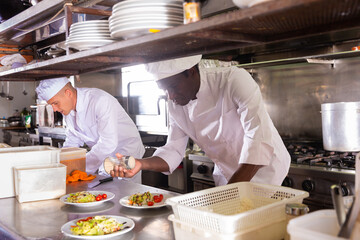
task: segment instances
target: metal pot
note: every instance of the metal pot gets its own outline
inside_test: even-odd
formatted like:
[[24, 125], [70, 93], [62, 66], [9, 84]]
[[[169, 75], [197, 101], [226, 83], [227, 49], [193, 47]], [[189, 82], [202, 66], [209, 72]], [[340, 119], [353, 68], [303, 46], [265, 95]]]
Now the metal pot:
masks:
[[348, 152], [353, 152], [360, 151], [360, 102], [340, 102], [336, 103], [329, 103], [321, 104], [322, 121], [322, 125], [323, 145], [325, 150], [333, 151]]

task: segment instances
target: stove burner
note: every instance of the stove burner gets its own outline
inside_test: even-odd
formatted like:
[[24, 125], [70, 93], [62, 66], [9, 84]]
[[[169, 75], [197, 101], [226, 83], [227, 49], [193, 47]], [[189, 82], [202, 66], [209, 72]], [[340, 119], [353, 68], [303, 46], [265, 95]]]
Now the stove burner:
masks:
[[341, 152], [325, 151], [324, 149], [305, 144], [288, 144], [287, 148], [291, 156], [291, 162], [297, 164], [316, 166], [332, 168], [347, 169], [355, 170], [355, 160], [356, 152]]

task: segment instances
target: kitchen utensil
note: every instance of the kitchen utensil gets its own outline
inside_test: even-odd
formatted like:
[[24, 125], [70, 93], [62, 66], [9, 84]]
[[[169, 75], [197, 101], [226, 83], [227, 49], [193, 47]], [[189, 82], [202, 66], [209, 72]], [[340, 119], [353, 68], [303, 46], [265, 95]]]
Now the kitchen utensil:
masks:
[[6, 99], [10, 101], [13, 100], [14, 97], [9, 94], [10, 84], [9, 86], [10, 82], [8, 80], [7, 85], [7, 94]]
[[341, 187], [340, 189], [339, 185], [332, 185], [331, 188], [331, 192], [333, 204], [337, 215], [338, 222], [341, 227], [344, 222], [345, 222], [346, 216], [343, 198], [342, 196]]
[[356, 221], [360, 212], [360, 154], [359, 152], [356, 156], [356, 163], [355, 170], [356, 168], [355, 185], [355, 196], [354, 201], [352, 205], [347, 214], [344, 224], [342, 225], [338, 235], [340, 237], [346, 238], [350, 238]]
[[321, 104], [322, 126], [323, 144], [325, 150], [333, 151], [346, 152], [356, 152], [360, 151], [360, 102], [338, 102], [336, 103], [329, 103]]
[[5, 92], [4, 91], [4, 84], [2, 81], [1, 85], [2, 83], [2, 90], [0, 94], [0, 97], [5, 98], [6, 96]]
[[94, 180], [94, 182], [88, 184], [89, 189], [90, 188], [93, 188], [105, 182], [112, 181], [113, 179], [113, 177], [106, 177], [108, 178], [104, 178], [99, 180]]
[[27, 95], [28, 94], [26, 90], [25, 89], [25, 83], [23, 83], [23, 93], [22, 91], [23, 95]]

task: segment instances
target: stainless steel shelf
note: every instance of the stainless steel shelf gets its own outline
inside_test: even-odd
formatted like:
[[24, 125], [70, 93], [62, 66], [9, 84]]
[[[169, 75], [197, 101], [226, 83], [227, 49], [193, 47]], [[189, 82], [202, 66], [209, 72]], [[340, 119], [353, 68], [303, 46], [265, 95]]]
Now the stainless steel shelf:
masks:
[[297, 41], [316, 36], [328, 35], [331, 42], [331, 35], [341, 31], [359, 32], [354, 36], [360, 39], [360, 0], [349, 0], [345, 1], [331, 0], [300, 0], [294, 1], [280, 0], [262, 3], [250, 8], [236, 10], [207, 18], [195, 23], [180, 26], [165, 30], [155, 34], [151, 34], [127, 40], [123, 40], [105, 46], [60, 57], [6, 71], [0, 73], [0, 80], [20, 81], [39, 80], [53, 77], [74, 75], [105, 70], [154, 61], [198, 54], [213, 54], [235, 49], [242, 49], [276, 43]]

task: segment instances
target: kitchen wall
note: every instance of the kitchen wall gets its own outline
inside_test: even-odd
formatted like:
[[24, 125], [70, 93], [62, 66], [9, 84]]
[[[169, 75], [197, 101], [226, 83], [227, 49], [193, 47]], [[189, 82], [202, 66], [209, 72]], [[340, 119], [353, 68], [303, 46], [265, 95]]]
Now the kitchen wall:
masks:
[[[35, 95], [35, 82], [9, 82], [9, 95], [15, 97], [10, 101], [5, 98], [0, 97], [0, 118], [7, 118], [13, 115], [13, 114], [17, 109], [20, 113], [25, 106], [30, 111], [30, 105], [36, 104]], [[3, 82], [3, 90], [7, 95], [8, 91], [8, 82], [4, 81], [0, 82], [0, 93], [2, 90], [2, 84]], [[3, 133], [0, 129], [0, 143], [3, 139]], [[23, 94], [24, 88], [26, 91], [26, 95]]]
[[[35, 82], [10, 82], [9, 85], [9, 95], [14, 96], [13, 100], [10, 101], [5, 98], [0, 98], [0, 118], [5, 117], [6, 118], [10, 117], [14, 113], [16, 109], [18, 109], [20, 113], [25, 106], [29, 111], [30, 109], [30, 105], [34, 104], [36, 103], [35, 96]], [[7, 82], [3, 80], [4, 86], [4, 91], [7, 95]], [[24, 88], [24, 86], [27, 93], [27, 95], [23, 95]], [[0, 81], [0, 92], [1, 90], [1, 86], [2, 86]]]
[[118, 71], [112, 71], [93, 73], [82, 74], [79, 79], [75, 79], [75, 86], [81, 88], [98, 88], [103, 90], [107, 92], [117, 98], [122, 105], [124, 106], [124, 101], [122, 97], [121, 71], [120, 70]]
[[360, 101], [360, 58], [348, 59], [336, 60], [334, 66], [327, 64], [313, 64], [305, 63], [270, 67], [254, 69], [254, 77], [260, 86], [266, 106], [271, 117], [281, 136], [285, 138], [296, 139], [322, 140], [321, 107], [322, 103], [354, 101]]

